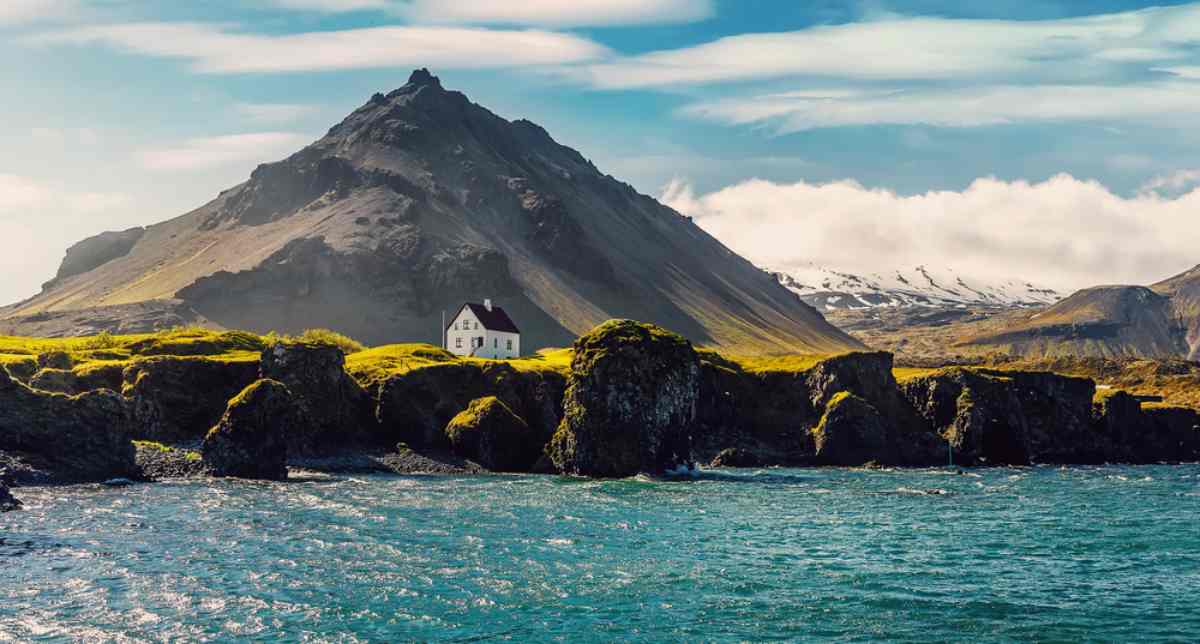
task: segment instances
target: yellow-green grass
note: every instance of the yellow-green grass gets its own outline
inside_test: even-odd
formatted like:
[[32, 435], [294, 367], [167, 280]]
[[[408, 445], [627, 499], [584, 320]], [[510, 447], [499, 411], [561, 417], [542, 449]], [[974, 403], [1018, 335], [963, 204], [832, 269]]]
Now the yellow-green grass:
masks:
[[168, 454], [177, 453], [182, 453], [185, 459], [191, 461], [198, 461], [202, 459], [201, 454], [194, 450], [184, 450], [153, 441], [139, 440], [133, 440], [134, 446], [140, 449], [155, 450]]

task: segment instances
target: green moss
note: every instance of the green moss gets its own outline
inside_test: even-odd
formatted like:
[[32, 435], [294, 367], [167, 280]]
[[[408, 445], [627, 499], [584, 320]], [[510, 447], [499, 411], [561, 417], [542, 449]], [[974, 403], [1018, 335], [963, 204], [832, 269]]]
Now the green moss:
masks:
[[167, 454], [174, 454], [178, 453], [182, 454], [184, 459], [191, 462], [197, 462], [202, 460], [202, 456], [198, 451], [192, 450], [185, 450], [166, 445], [160, 442], [140, 440], [134, 440], [133, 443], [135, 447], [139, 449], [154, 450]]
[[346, 370], [360, 385], [369, 390], [374, 390], [390, 377], [431, 365], [455, 362], [461, 360], [443, 349], [427, 344], [415, 343], [388, 345], [363, 351], [347, 357]]

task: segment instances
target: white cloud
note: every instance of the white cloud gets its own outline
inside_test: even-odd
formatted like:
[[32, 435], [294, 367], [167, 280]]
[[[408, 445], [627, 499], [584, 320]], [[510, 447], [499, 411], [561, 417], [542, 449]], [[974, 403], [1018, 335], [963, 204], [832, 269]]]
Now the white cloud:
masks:
[[698, 224], [736, 251], [762, 266], [802, 266], [809, 262], [855, 272], [879, 272], [920, 265], [954, 266], [966, 276], [983, 280], [1026, 279], [1068, 290], [1103, 283], [1150, 283], [1173, 275], [1199, 263], [1200, 227], [1195, 224], [1200, 207], [1200, 189], [1171, 199], [1148, 193], [1124, 199], [1098, 183], [1061, 175], [1039, 183], [1011, 182], [981, 177], [963, 191], [935, 191], [906, 197], [883, 189], [869, 189], [853, 181], [780, 184], [753, 179], [709, 194], [696, 196], [684, 182], [674, 181], [661, 196], [665, 203], [695, 217]]
[[399, 6], [399, 13], [412, 20], [429, 23], [462, 23], [532, 25], [561, 27], [570, 26], [597, 26], [691, 22], [709, 18], [714, 12], [713, 0], [522, 0], [518, 2], [503, 2], [495, 0], [458, 0], [452, 3], [441, 0], [412, 0]]
[[0, 218], [37, 217], [59, 215], [89, 215], [125, 206], [131, 202], [127, 194], [109, 192], [77, 192], [63, 186], [51, 184], [20, 175], [0, 173]]
[[60, 18], [69, 16], [77, 7], [75, 0], [3, 0], [0, 4], [0, 26], [25, 23], [48, 19]]
[[1171, 197], [1180, 195], [1191, 191], [1200, 186], [1200, 169], [1183, 169], [1164, 175], [1156, 176], [1141, 186], [1139, 192], [1143, 194]]
[[194, 170], [216, 167], [236, 163], [273, 161], [280, 157], [294, 152], [309, 141], [302, 135], [284, 132], [263, 132], [190, 139], [177, 145], [139, 150], [138, 157], [141, 166], [149, 170], [164, 171]]
[[1140, 119], [1169, 115], [1175, 118], [1200, 115], [1200, 83], [1169, 81], [1116, 86], [1092, 85], [993, 86], [974, 88], [849, 91], [823, 96], [811, 93], [783, 93], [723, 99], [692, 104], [681, 109], [682, 114], [700, 119], [735, 124], [771, 124], [784, 133], [827, 127], [885, 124], [967, 127], [1025, 122], [1062, 122], [1066, 121]]
[[243, 118], [260, 123], [287, 123], [295, 121], [315, 113], [318, 109], [314, 106], [299, 104], [273, 103], [239, 103], [235, 105], [236, 112]]
[[46, 44], [101, 44], [144, 55], [189, 60], [195, 70], [205, 73], [238, 73], [320, 71], [393, 67], [496, 68], [583, 62], [607, 54], [605, 47], [575, 35], [536, 30], [503, 30], [463, 27], [383, 27], [277, 35], [251, 34], [208, 23], [124, 23], [74, 28], [45, 33], [29, 38], [30, 42]]
[[1057, 20], [1023, 21], [953, 19], [925, 17], [899, 18], [809, 28], [791, 32], [735, 35], [688, 48], [658, 51], [584, 66], [566, 72], [599, 88], [659, 87], [799, 76], [865, 80], [991, 78], [1021, 76], [1062, 81], [1097, 77], [1129, 63], [1164, 63], [1183, 57], [1200, 38], [1200, 4]]

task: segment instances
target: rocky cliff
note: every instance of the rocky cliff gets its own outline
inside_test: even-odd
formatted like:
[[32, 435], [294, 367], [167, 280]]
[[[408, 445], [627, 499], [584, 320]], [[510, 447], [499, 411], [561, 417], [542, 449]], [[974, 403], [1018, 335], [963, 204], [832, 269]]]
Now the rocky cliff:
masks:
[[313, 144], [282, 161], [259, 166], [247, 180], [194, 211], [147, 229], [103, 234], [71, 249], [59, 275], [34, 299], [0, 310], [0, 329], [12, 333], [69, 333], [92, 317], [104, 321], [103, 328], [138, 329], [131, 316], [154, 328], [176, 320], [261, 331], [295, 332], [310, 327], [330, 327], [372, 344], [402, 341], [440, 341], [440, 313], [488, 296], [502, 304], [523, 329], [523, 349], [563, 345], [607, 318], [628, 317], [652, 321], [677, 330], [695, 342], [747, 352], [832, 351], [861, 347], [775, 281], [701, 230], [691, 220], [598, 170], [591, 162], [528, 120], [506, 121], [419, 69], [401, 89], [374, 96]]

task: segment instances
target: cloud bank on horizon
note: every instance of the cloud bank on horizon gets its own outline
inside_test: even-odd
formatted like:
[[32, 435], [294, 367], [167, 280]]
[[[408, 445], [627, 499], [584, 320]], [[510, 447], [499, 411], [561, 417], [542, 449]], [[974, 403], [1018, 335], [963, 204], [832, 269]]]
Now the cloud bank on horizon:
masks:
[[937, 0], [748, 3], [720, 0], [267, 0], [150, 4], [118, 0], [10, 0], [0, 5], [0, 54], [20, 64], [0, 72], [0, 83], [24, 88], [23, 100], [0, 106], [0, 136], [13, 152], [0, 166], [0, 235], [27, 238], [26, 275], [0, 288], [0, 303], [29, 295], [62, 255], [64, 217], [74, 237], [161, 220], [195, 206], [244, 177], [257, 163], [275, 160], [314, 139], [334, 120], [414, 66], [452, 73], [456, 87], [487, 106], [548, 124], [554, 136], [628, 173], [616, 172], [647, 193], [678, 175], [663, 197], [757, 263], [816, 262], [865, 273], [916, 264], [949, 264], [982, 277], [1019, 277], [1069, 289], [1102, 282], [1152, 282], [1200, 262], [1193, 218], [1200, 169], [1193, 124], [1200, 115], [1200, 2], [1121, 0], [974, 4]]
[[1200, 172], [1159, 178], [1134, 197], [1120, 197], [1096, 181], [1083, 181], [1064, 174], [1036, 183], [981, 178], [962, 191], [937, 191], [905, 196], [886, 189], [870, 189], [850, 180], [819, 184], [800, 181], [789, 185], [754, 179], [698, 196], [684, 180], [667, 185], [659, 199], [679, 211], [694, 217], [699, 225], [734, 250], [764, 265], [783, 270], [811, 263], [859, 274], [881, 273], [923, 265], [951, 267], [964, 276], [996, 284], [1013, 278], [1066, 290], [1105, 284], [1152, 284], [1200, 263], [1200, 226], [1195, 225], [1200, 206], [1200, 189], [1165, 197], [1163, 189], [1197, 184]]

